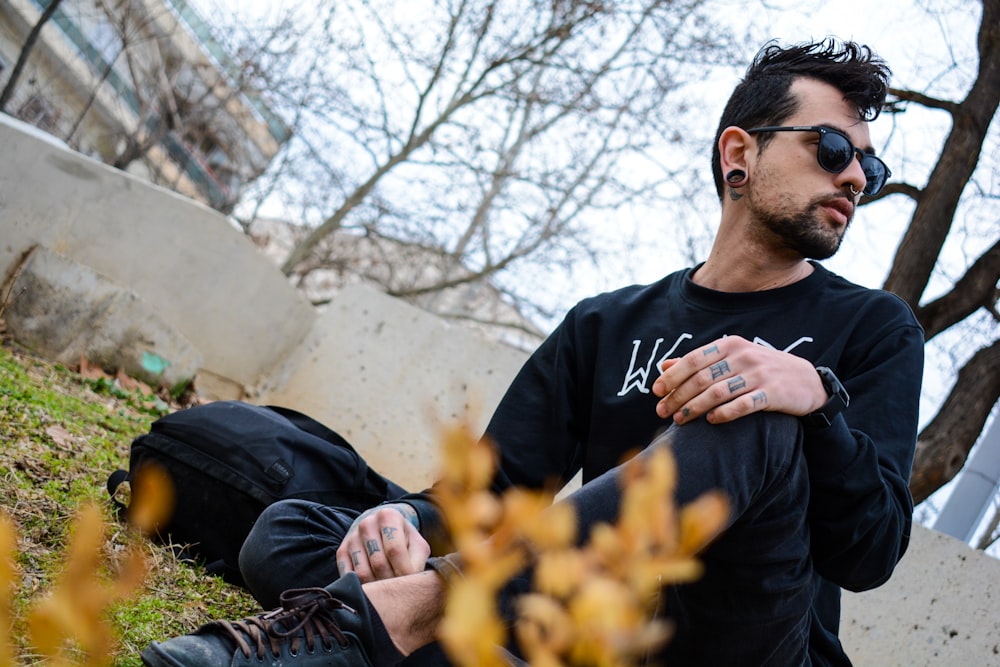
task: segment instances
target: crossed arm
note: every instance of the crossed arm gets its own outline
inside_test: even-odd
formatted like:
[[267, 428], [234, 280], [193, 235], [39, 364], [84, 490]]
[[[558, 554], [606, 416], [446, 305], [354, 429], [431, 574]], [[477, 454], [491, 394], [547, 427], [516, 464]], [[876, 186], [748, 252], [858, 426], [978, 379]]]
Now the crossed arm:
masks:
[[[748, 414], [762, 410], [783, 412], [794, 415], [805, 415], [819, 408], [828, 399], [818, 375], [810, 362], [794, 355], [755, 344], [737, 336], [729, 336], [715, 341], [678, 358], [666, 360], [661, 366], [662, 373], [652, 387], [653, 393], [661, 398], [655, 409], [662, 419], [670, 418], [681, 424], [704, 415], [713, 423], [732, 421]], [[396, 577], [422, 571], [431, 552], [430, 546], [420, 533], [416, 511], [407, 503], [389, 503], [366, 511], [354, 522], [337, 552], [338, 567], [341, 573], [352, 571], [364, 582]]]
[[662, 373], [652, 386], [653, 394], [661, 398], [655, 410], [662, 419], [671, 418], [680, 425], [704, 415], [711, 424], [729, 422], [757, 411], [772, 411], [798, 416], [806, 415], [820, 408], [828, 398], [818, 374], [810, 361], [795, 355], [756, 344], [736, 335], [719, 339], [677, 358], [665, 360], [660, 367]]

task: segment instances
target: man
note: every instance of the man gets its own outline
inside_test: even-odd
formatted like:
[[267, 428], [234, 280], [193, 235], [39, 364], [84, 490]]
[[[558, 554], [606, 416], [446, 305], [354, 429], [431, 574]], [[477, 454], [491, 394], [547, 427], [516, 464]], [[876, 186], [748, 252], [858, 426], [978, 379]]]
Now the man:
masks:
[[[836, 253], [862, 194], [876, 195], [891, 173], [872, 153], [868, 127], [883, 105], [890, 71], [867, 47], [832, 40], [784, 48], [769, 43], [756, 57], [722, 113], [711, 163], [723, 212], [712, 251], [704, 263], [647, 286], [629, 287], [580, 302], [524, 365], [486, 429], [500, 449], [500, 467], [492, 489], [564, 483], [582, 468], [584, 486], [571, 496], [583, 535], [594, 522], [614, 520], [618, 507], [618, 465], [624, 453], [647, 445], [666, 424], [679, 471], [678, 503], [714, 487], [726, 492], [732, 504], [731, 526], [702, 554], [706, 574], [699, 582], [667, 589], [666, 613], [678, 627], [662, 658], [670, 665], [850, 665], [837, 637], [841, 587], [861, 591], [886, 582], [907, 545], [913, 504], [906, 485], [913, 455], [923, 357], [923, 334], [907, 306], [893, 295], [853, 285], [815, 263]], [[151, 645], [142, 656], [151, 667], [236, 664], [334, 665], [437, 663], [433, 641], [447, 579], [461, 567], [455, 557], [427, 558], [444, 536], [432, 497], [418, 493], [356, 517], [298, 500], [275, 505], [263, 515], [242, 549], [241, 570], [258, 601], [281, 610], [239, 623], [217, 622], [187, 636]]]

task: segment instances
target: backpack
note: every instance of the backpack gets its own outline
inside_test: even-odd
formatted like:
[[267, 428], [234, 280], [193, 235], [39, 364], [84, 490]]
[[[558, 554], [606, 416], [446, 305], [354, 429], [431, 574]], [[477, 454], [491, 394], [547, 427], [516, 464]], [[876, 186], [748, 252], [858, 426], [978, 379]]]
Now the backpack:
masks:
[[[108, 490], [120, 515], [128, 508], [114, 497], [121, 483], [131, 480], [144, 465], [155, 464], [167, 473], [174, 486], [174, 512], [158, 530], [153, 539], [173, 546], [182, 559], [196, 561], [235, 585], [244, 586], [238, 567], [238, 553], [255, 520], [267, 506], [279, 500], [293, 498], [304, 499], [359, 512], [407, 493], [404, 489], [374, 471], [343, 437], [310, 417], [290, 409], [274, 406], [259, 406], [239, 401], [218, 401], [177, 411], [153, 421], [148, 433], [136, 437], [130, 445], [129, 470], [117, 470], [108, 478]], [[132, 485], [132, 502], [143, 486]]]

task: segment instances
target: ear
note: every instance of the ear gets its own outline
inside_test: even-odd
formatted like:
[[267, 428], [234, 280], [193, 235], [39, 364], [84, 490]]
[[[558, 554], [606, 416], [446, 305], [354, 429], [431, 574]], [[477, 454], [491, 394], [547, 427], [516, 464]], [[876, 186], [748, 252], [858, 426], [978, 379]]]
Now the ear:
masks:
[[722, 131], [719, 139], [720, 161], [721, 171], [724, 175], [733, 169], [741, 169], [749, 174], [750, 148], [756, 143], [751, 135], [741, 128], [731, 126]]

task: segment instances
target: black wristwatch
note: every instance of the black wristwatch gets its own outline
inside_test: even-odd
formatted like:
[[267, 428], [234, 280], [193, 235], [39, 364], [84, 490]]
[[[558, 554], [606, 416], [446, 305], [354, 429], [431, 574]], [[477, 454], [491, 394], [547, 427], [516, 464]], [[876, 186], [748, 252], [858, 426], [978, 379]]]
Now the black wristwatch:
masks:
[[829, 397], [825, 404], [814, 412], [801, 418], [805, 425], [815, 428], [823, 428], [831, 426], [834, 417], [848, 407], [850, 400], [849, 394], [831, 369], [824, 367], [816, 367], [816, 370]]

